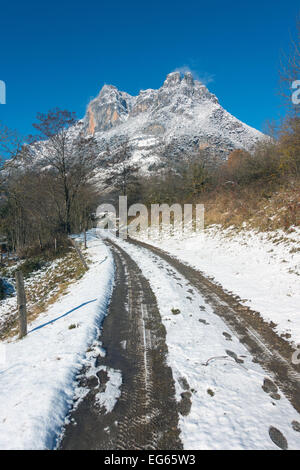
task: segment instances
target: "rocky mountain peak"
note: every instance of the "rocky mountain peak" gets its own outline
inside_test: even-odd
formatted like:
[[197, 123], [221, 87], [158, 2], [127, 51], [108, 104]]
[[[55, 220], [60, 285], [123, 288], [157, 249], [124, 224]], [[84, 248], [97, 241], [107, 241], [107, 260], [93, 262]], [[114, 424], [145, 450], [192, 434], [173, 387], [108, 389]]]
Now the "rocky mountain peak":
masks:
[[175, 71], [168, 74], [165, 81], [163, 85], [165, 87], [170, 87], [179, 86], [182, 81], [184, 85], [194, 86], [194, 80], [193, 76], [191, 72], [185, 72], [183, 76], [179, 71]]
[[180, 72], [173, 72], [168, 74], [163, 85], [165, 87], [173, 86], [175, 85], [179, 85], [181, 81], [181, 76]]
[[128, 115], [132, 106], [132, 97], [128, 94], [119, 90], [114, 86], [105, 84], [96, 98], [89, 103], [86, 116], [84, 122], [88, 129], [88, 134], [94, 134], [95, 132], [107, 130], [119, 123], [123, 122]]
[[87, 133], [95, 135], [103, 151], [109, 147], [113, 153], [124, 140], [130, 141], [133, 151], [133, 157], [136, 162], [140, 160], [141, 167], [147, 170], [162, 166], [162, 160], [179, 159], [183, 156], [195, 155], [200, 151], [213, 158], [226, 159], [230, 152], [236, 148], [251, 150], [257, 141], [265, 137], [260, 132], [244, 124], [225, 110], [220, 104], [216, 96], [210, 92], [204, 84], [193, 78], [192, 73], [188, 72], [184, 74], [177, 71], [168, 74], [162, 86], [158, 89], [141, 90], [137, 96], [132, 96], [111, 85], [104, 85], [97, 97], [90, 102], [83, 124]]
[[194, 81], [193, 76], [191, 72], [186, 72], [183, 79], [187, 85], [193, 86], [194, 85]]

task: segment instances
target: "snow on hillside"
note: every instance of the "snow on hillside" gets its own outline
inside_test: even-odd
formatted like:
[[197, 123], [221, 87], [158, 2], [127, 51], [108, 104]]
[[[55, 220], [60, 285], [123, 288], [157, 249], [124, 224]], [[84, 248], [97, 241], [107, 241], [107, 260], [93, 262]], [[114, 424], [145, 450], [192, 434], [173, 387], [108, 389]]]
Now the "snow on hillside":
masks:
[[[99, 354], [99, 342], [95, 341], [99, 334], [99, 326], [105, 316], [112, 289], [114, 274], [113, 260], [109, 251], [101, 241], [89, 235], [89, 247], [87, 253], [92, 261], [89, 270], [82, 279], [71, 285], [67, 294], [63, 296], [42, 315], [29, 325], [29, 335], [22, 340], [13, 339], [9, 342], [0, 343], [0, 449], [52, 449], [64, 423], [65, 417], [73, 401], [75, 390], [75, 376], [85, 364], [91, 365], [94, 356]], [[86, 351], [90, 346], [91, 351], [88, 355]]]
[[173, 237], [162, 237], [152, 233], [150, 240], [147, 233], [138, 237], [162, 249], [214, 279], [215, 282], [219, 283], [228, 291], [240, 297], [243, 303], [252, 309], [259, 312], [266, 321], [275, 323], [277, 333], [287, 335], [288, 339], [295, 344], [300, 343], [300, 248], [300, 230], [296, 228], [288, 234], [282, 231], [264, 233], [246, 230], [237, 231], [231, 228], [225, 230], [217, 226], [213, 226], [196, 235], [186, 238], [178, 235]]

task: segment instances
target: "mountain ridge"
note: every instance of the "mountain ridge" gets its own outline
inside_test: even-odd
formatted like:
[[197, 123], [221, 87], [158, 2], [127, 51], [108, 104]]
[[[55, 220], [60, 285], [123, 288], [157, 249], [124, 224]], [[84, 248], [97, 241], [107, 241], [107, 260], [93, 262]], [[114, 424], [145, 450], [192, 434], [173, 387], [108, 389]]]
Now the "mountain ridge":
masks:
[[216, 160], [226, 160], [230, 152], [237, 148], [251, 151], [259, 140], [263, 139], [264, 135], [259, 131], [238, 120], [221, 106], [217, 97], [207, 89], [206, 85], [195, 79], [189, 71], [183, 75], [179, 72], [173, 72], [168, 74], [162, 86], [158, 90], [153, 89], [141, 90], [137, 96], [132, 96], [112, 85], [104, 85], [97, 97], [90, 102], [82, 122], [85, 133], [96, 136], [101, 152], [105, 152], [109, 148], [112, 154], [125, 140], [130, 143], [132, 150], [132, 159], [139, 165], [140, 169], [146, 172], [165, 165], [168, 160], [180, 160], [181, 156], [187, 156], [201, 152]]

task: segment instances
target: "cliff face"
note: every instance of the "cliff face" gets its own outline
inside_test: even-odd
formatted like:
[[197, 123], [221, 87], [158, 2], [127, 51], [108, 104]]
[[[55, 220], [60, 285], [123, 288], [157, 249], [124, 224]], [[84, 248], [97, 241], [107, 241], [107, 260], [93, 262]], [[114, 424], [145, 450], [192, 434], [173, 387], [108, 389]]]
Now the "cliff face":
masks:
[[91, 102], [88, 107], [87, 114], [85, 118], [85, 123], [87, 124], [89, 133], [93, 134], [100, 131], [105, 131], [123, 122], [127, 119], [132, 106], [133, 98], [125, 92], [121, 92], [115, 87], [111, 85], [104, 85], [97, 98], [92, 101]]

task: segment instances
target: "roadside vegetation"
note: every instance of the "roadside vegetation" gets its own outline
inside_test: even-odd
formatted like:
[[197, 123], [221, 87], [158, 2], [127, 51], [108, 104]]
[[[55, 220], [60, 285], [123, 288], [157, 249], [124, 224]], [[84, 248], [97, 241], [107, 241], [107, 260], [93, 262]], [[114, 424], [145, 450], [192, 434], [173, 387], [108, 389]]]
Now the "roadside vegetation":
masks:
[[1, 339], [7, 338], [17, 333], [17, 307], [15, 299], [14, 280], [14, 274], [16, 270], [21, 270], [24, 274], [27, 303], [28, 318], [29, 322], [33, 321], [41, 313], [45, 312], [47, 308], [67, 292], [68, 287], [83, 276], [85, 270], [75, 250], [70, 250], [50, 260], [43, 256], [25, 259], [25, 261], [11, 261], [9, 266], [3, 267], [0, 271], [0, 276], [4, 278], [7, 285], [10, 286], [6, 295], [6, 299], [1, 307], [0, 324], [0, 335]]
[[[34, 127], [37, 132], [35, 136], [28, 136], [21, 146], [19, 140], [13, 140], [15, 134], [0, 125], [0, 156], [7, 159], [1, 169], [0, 176], [0, 234], [3, 241], [2, 250], [16, 254], [21, 260], [40, 255], [50, 258], [69, 248], [68, 237], [71, 233], [86, 231], [91, 225], [94, 211], [97, 206], [97, 195], [93, 186], [90, 182], [98, 153], [97, 144], [93, 137], [84, 137], [79, 128], [74, 138], [74, 128], [77, 124], [72, 112], [55, 109], [47, 114], [38, 114]], [[9, 142], [9, 152], [6, 151]]]
[[292, 226], [300, 225], [300, 120], [298, 116], [288, 117], [288, 122], [281, 127], [278, 138], [260, 143], [252, 154], [243, 150], [234, 150], [229, 156], [227, 161], [220, 163], [216, 166], [212, 166], [206, 155], [199, 152], [192, 162], [180, 164], [175, 171], [165, 171], [158, 177], [145, 178], [141, 185], [142, 190], [141, 199], [149, 205], [155, 203], [203, 203], [205, 207], [205, 221], [207, 225], [220, 224], [225, 227], [232, 225], [239, 227], [244, 225], [261, 230], [288, 229]]
[[74, 139], [74, 126], [77, 125], [74, 114], [63, 110], [55, 109], [46, 114], [38, 114], [34, 127], [37, 131], [36, 135], [27, 137], [24, 141], [14, 132], [0, 124], [0, 155], [4, 163], [0, 168], [0, 249], [1, 253], [0, 274], [0, 300], [2, 299], [0, 319], [0, 336], [10, 335], [15, 332], [17, 310], [14, 283], [15, 270], [21, 270], [24, 276], [29, 322], [64, 294], [69, 284], [82, 276], [85, 270], [69, 238], [70, 233], [84, 232], [91, 227], [97, 202], [97, 195], [93, 186], [89, 181], [92, 176], [97, 154], [97, 144], [93, 138], [84, 137], [79, 129]]

